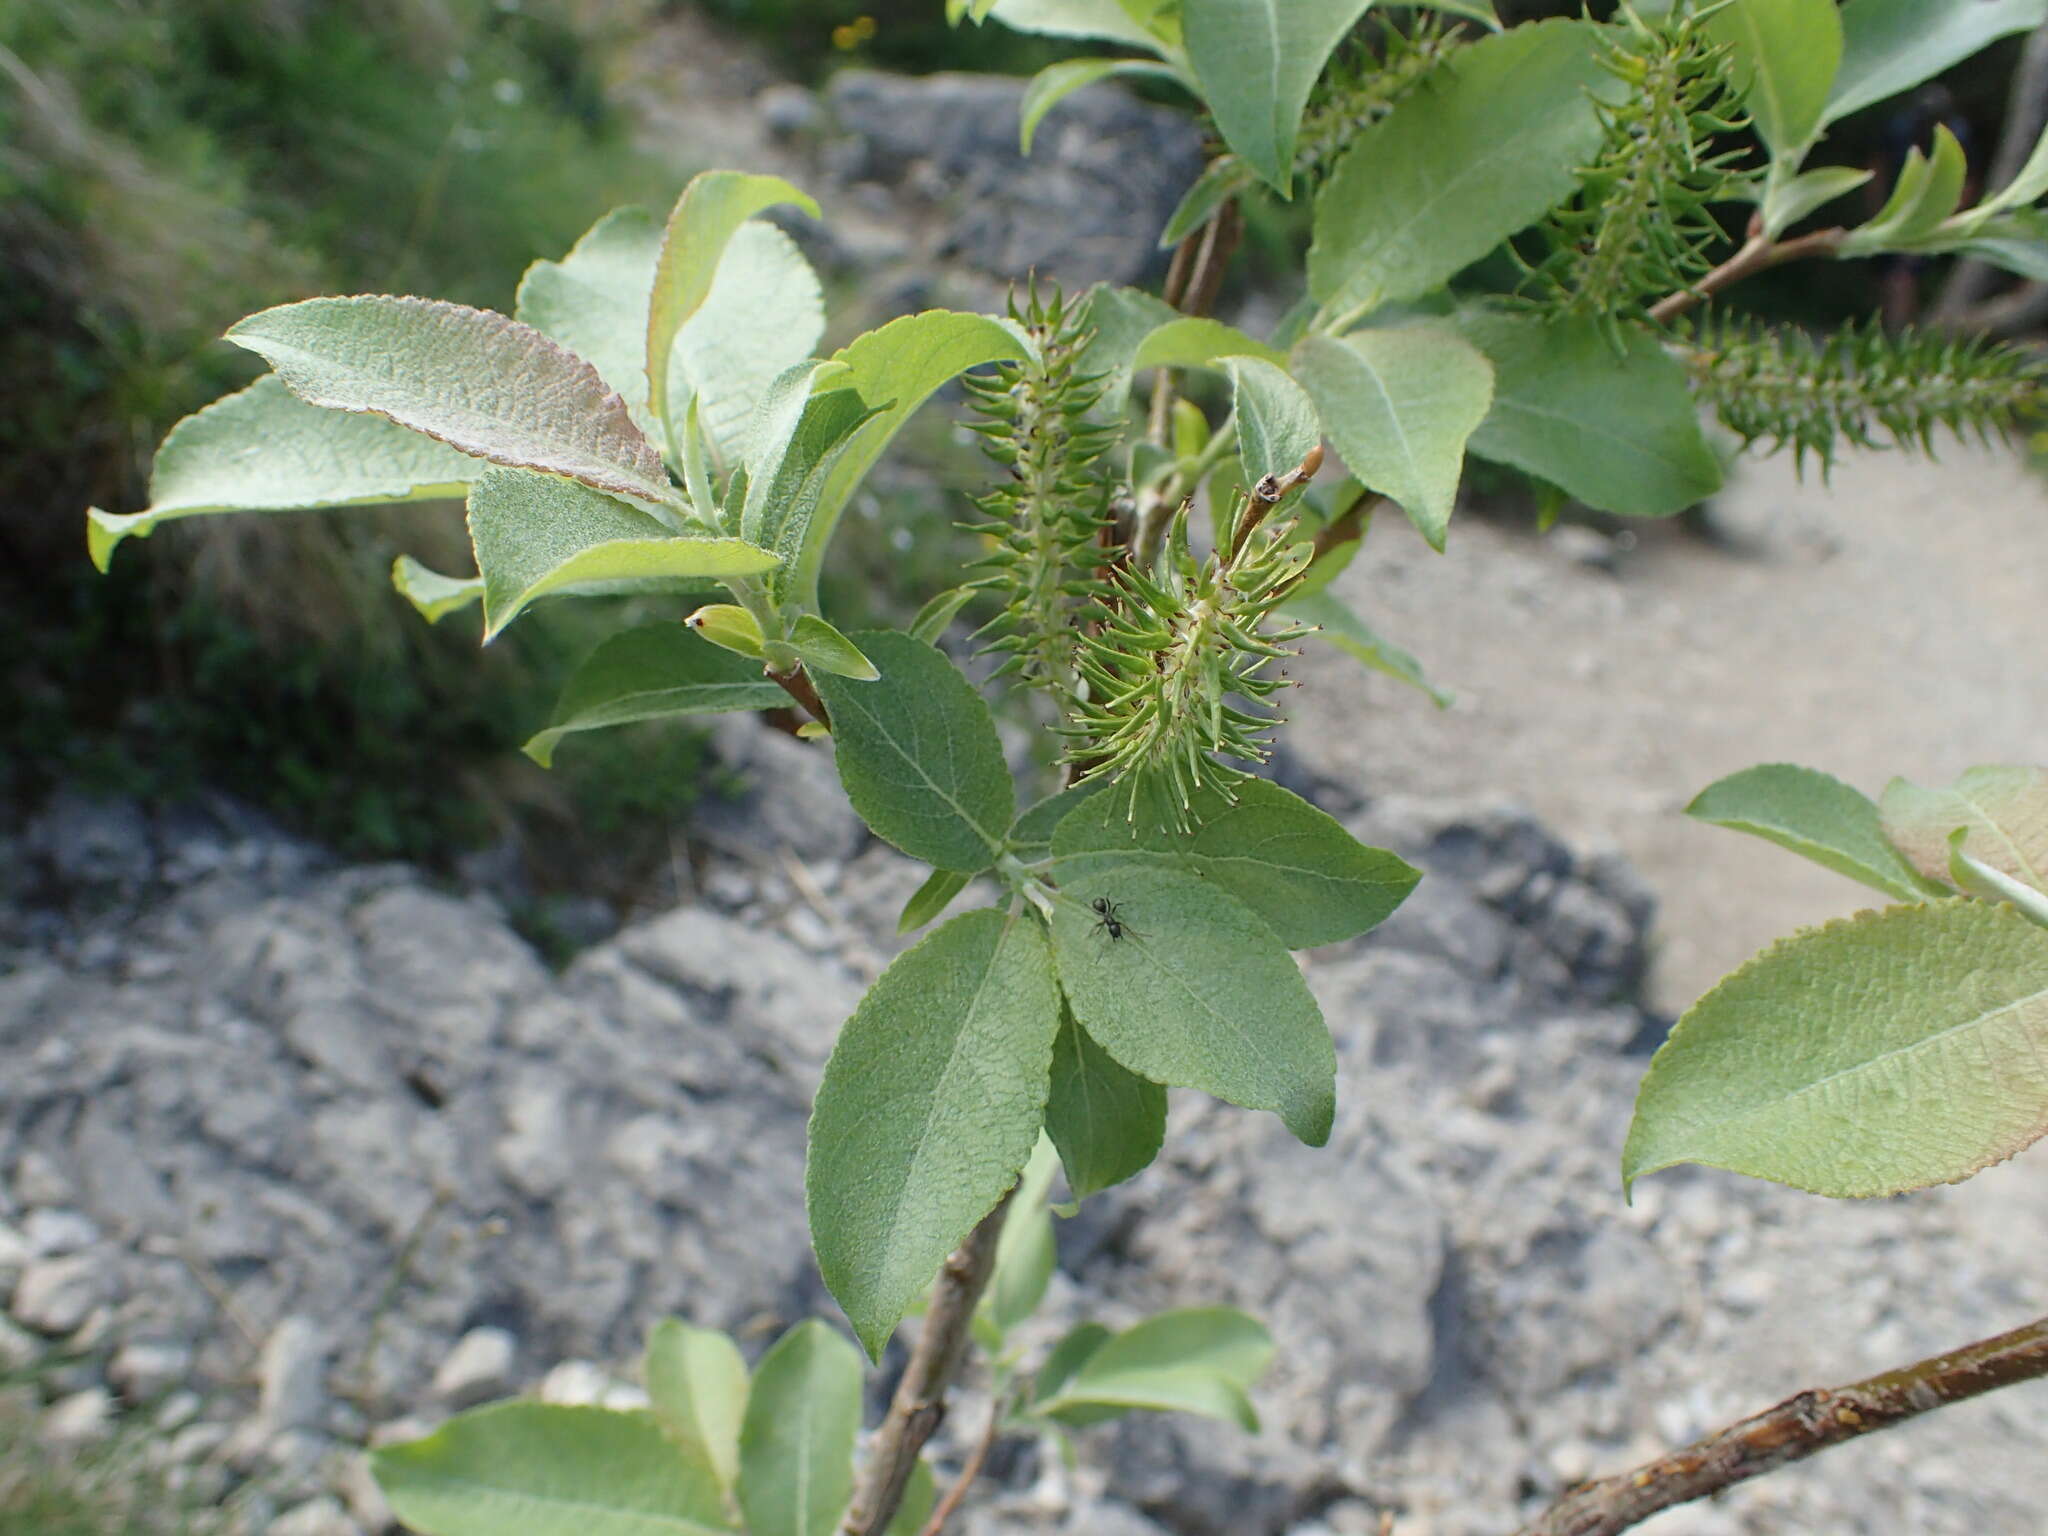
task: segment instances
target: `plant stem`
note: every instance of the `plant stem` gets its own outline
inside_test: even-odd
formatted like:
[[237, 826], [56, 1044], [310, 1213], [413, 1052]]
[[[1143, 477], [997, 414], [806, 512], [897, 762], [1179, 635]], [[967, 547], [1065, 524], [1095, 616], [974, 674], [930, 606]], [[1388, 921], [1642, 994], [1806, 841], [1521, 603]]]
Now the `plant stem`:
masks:
[[1848, 231], [1839, 227], [1820, 230], [1785, 241], [1773, 241], [1762, 233], [1760, 214], [1752, 220], [1747, 240], [1735, 254], [1703, 276], [1696, 284], [1668, 295], [1648, 310], [1649, 319], [1659, 324], [1666, 323], [1739, 281], [1780, 264], [1800, 258], [1834, 254]]
[[1007, 1194], [942, 1266], [918, 1338], [882, 1424], [877, 1428], [851, 1504], [840, 1528], [840, 1536], [879, 1536], [895, 1515], [922, 1448], [944, 1419], [946, 1395], [964, 1360], [974, 1314], [993, 1269], [997, 1246], [1010, 1201]]
[[979, 1476], [988, 1455], [997, 1438], [1007, 1406], [1005, 1395], [999, 1391], [991, 1402], [988, 1419], [983, 1431], [963, 1465], [958, 1478], [935, 1507], [919, 1536], [942, 1536], [943, 1529]]
[[2048, 1316], [2020, 1328], [1841, 1388], [1804, 1390], [1773, 1407], [1626, 1473], [1585, 1484], [1566, 1493], [1521, 1536], [1614, 1536], [1667, 1507], [1697, 1499], [1804, 1458], [1833, 1445], [1907, 1420], [1927, 1411], [2026, 1380], [2048, 1376]]
[[815, 720], [830, 729], [830, 721], [826, 708], [805, 668], [800, 664], [788, 673], [779, 673], [771, 669], [766, 671], [766, 676], [780, 687]]

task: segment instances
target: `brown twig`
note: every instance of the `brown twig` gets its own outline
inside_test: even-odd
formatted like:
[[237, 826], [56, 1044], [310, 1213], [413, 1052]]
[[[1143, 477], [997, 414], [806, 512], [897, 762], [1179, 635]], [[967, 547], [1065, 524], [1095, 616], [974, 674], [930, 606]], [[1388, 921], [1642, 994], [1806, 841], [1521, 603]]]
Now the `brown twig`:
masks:
[[971, 1337], [972, 1319], [991, 1274], [1008, 1203], [1008, 1195], [978, 1225], [942, 1267], [915, 1346], [881, 1425], [877, 1428], [853, 1498], [840, 1528], [840, 1536], [879, 1536], [896, 1513], [921, 1450], [944, 1418], [946, 1394], [959, 1370]]
[[1748, 238], [1735, 254], [1703, 276], [1696, 284], [1668, 295], [1650, 308], [1648, 315], [1653, 322], [1665, 324], [1737, 282], [1785, 262], [1807, 257], [1833, 255], [1848, 232], [1839, 226], [1776, 242], [1763, 235], [1760, 215], [1751, 222]]
[[987, 1457], [997, 1438], [1007, 1406], [1004, 1396], [999, 1392], [991, 1403], [987, 1423], [964, 1463], [957, 1479], [936, 1506], [919, 1536], [940, 1536], [945, 1526], [981, 1473]]
[[800, 664], [788, 673], [779, 673], [769, 668], [765, 674], [816, 720], [830, 729], [830, 721], [826, 708], [805, 668]]
[[1933, 1409], [2026, 1380], [2048, 1376], [2048, 1316], [2020, 1328], [1841, 1388], [1805, 1390], [1769, 1409], [1626, 1473], [1572, 1488], [1521, 1536], [1612, 1536], [1669, 1507], [1697, 1499], [1804, 1458], [1826, 1448], [1899, 1423]]

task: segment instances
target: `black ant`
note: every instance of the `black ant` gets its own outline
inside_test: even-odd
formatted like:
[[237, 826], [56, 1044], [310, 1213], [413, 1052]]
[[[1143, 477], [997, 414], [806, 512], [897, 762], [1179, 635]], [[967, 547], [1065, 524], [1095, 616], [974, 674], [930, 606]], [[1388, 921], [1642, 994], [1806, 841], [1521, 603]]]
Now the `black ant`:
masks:
[[1090, 909], [1097, 914], [1097, 929], [1107, 933], [1112, 942], [1120, 940], [1130, 931], [1121, 916], [1122, 903], [1113, 901], [1106, 897], [1098, 896], [1089, 903]]

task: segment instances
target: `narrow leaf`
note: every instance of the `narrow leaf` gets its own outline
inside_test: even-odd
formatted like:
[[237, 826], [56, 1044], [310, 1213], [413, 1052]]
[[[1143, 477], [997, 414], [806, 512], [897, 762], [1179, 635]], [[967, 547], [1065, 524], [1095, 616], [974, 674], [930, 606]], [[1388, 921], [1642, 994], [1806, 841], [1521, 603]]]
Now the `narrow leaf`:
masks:
[[938, 868], [974, 873], [991, 865], [1014, 814], [1014, 788], [988, 707], [957, 667], [940, 652], [897, 632], [867, 632], [855, 638], [862, 653], [881, 669], [880, 681], [860, 682], [826, 673], [813, 679], [830, 713], [839, 775], [855, 810], [876, 833], [905, 852]]
[[[1313, 1146], [1326, 1142], [1333, 1118], [1335, 1057], [1328, 1030], [1292, 958], [1272, 931], [1240, 901], [1204, 880], [1167, 870], [1128, 867], [1071, 882], [1059, 860], [1054, 861], [1062, 892], [1051, 927], [1061, 984], [1077, 1021], [1120, 1065], [1154, 1082], [1197, 1088], [1242, 1107], [1275, 1111], [1297, 1138]], [[1122, 937], [1115, 937], [1092, 904], [1110, 902], [1120, 917]]]
[[1257, 183], [1258, 175], [1245, 161], [1234, 155], [1224, 154], [1211, 161], [1171, 214], [1159, 240], [1160, 248], [1170, 249], [1178, 245], [1211, 217], [1221, 205]]
[[942, 592], [924, 604], [906, 631], [912, 638], [935, 647], [959, 612], [978, 595], [980, 589], [971, 585], [961, 585]]
[[1163, 1144], [1167, 1101], [1165, 1088], [1127, 1070], [1091, 1039], [1067, 1011], [1055, 1043], [1045, 1128], [1058, 1152], [1072, 1196], [1078, 1201], [1136, 1175], [1152, 1162]]
[[484, 588], [485, 640], [493, 638], [529, 603], [546, 594], [574, 586], [756, 575], [775, 568], [774, 555], [741, 539], [678, 536], [649, 514], [567, 480], [512, 470], [494, 470], [471, 490], [468, 523]]
[[1958, 828], [1950, 837], [1950, 876], [1959, 889], [1982, 900], [2009, 903], [2023, 916], [2040, 926], [2048, 927], [2048, 895], [2041, 892], [1986, 864], [1966, 851], [1968, 828]]
[[810, 1130], [805, 1194], [820, 1272], [872, 1357], [877, 1359], [897, 1323], [952, 1251], [1016, 1181], [1037, 1141], [1045, 1107], [1059, 1001], [1042, 929], [1035, 920], [985, 909], [955, 918], [895, 960], [869, 991], [841, 1032], [818, 1090]]
[[1029, 83], [1021, 104], [1020, 133], [1021, 154], [1030, 155], [1037, 128], [1051, 109], [1068, 96], [1103, 79], [1118, 75], [1139, 75], [1176, 79], [1173, 69], [1155, 61], [1101, 58], [1067, 60], [1050, 65], [1038, 72]]
[[1880, 809], [1885, 834], [1917, 871], [1931, 880], [1942, 880], [1948, 872], [1948, 838], [1958, 827], [1969, 830], [1971, 852], [1990, 866], [2048, 894], [2048, 768], [2019, 765], [1986, 765], [1967, 770], [1952, 786], [1930, 790], [1902, 779], [1894, 779], [1881, 796]]
[[1027, 1319], [1043, 1299], [1056, 1265], [1057, 1251], [1048, 1199], [1052, 1178], [1060, 1169], [1060, 1160], [1051, 1143], [1041, 1136], [1012, 1194], [997, 1247], [996, 1259], [979, 1311], [1003, 1335]]
[[1123, 796], [1102, 796], [1082, 806], [1062, 820], [1051, 844], [1063, 883], [1092, 887], [1120, 871], [1133, 868], [1165, 870], [1212, 882], [1251, 909], [1288, 948], [1306, 948], [1350, 938], [1369, 930], [1390, 916], [1420, 880], [1420, 872], [1394, 854], [1359, 843], [1331, 817], [1276, 783], [1254, 779], [1227, 790], [1201, 790], [1186, 811], [1195, 828], [1189, 837], [1144, 819], [1135, 829], [1125, 816]]
[[971, 874], [949, 870], [935, 870], [906, 903], [899, 917], [897, 928], [898, 934], [907, 934], [926, 925], [942, 913], [973, 879]]
[[786, 1332], [762, 1359], [754, 1374], [740, 1437], [738, 1495], [749, 1536], [831, 1536], [853, 1492], [853, 1452], [861, 1425], [863, 1369], [858, 1350], [820, 1320], [811, 1318]]
[[1721, 779], [1700, 792], [1686, 808], [1686, 814], [1708, 823], [1754, 834], [1901, 901], [1912, 902], [1947, 893], [1942, 886], [1925, 881], [1888, 841], [1875, 803], [1854, 788], [1820, 771], [1789, 764], [1770, 764], [1750, 768]]
[[937, 1501], [936, 1479], [929, 1463], [921, 1457], [914, 1465], [897, 1512], [884, 1532], [884, 1536], [921, 1536]]
[[1334, 47], [1347, 36], [1373, 0], [1184, 0], [1182, 22], [1187, 53], [1217, 127], [1230, 147], [1283, 196], [1290, 196], [1299, 125], [1311, 91]]
[[713, 170], [694, 177], [671, 210], [657, 260], [648, 310], [644, 370], [649, 386], [649, 405], [658, 421], [669, 421], [669, 364], [676, 336], [708, 297], [728, 243], [744, 221], [773, 206], [790, 203], [817, 218], [819, 207], [809, 196], [779, 177]]
[[371, 1452], [371, 1469], [398, 1519], [425, 1536], [619, 1536], [728, 1536], [718, 1483], [706, 1468], [678, 1455], [652, 1414], [509, 1401], [459, 1414], [428, 1437]]
[[810, 614], [798, 616], [790, 636], [790, 643], [809, 668], [860, 681], [875, 681], [880, 675], [878, 669], [849, 639], [820, 617]]
[[377, 295], [312, 299], [263, 311], [236, 323], [226, 337], [265, 358], [296, 395], [315, 405], [380, 415], [495, 463], [563, 475], [595, 488], [659, 503], [675, 499], [662, 460], [592, 365], [526, 325], [498, 314], [442, 301]]
[[1599, 67], [1596, 29], [1583, 23], [1555, 20], [1520, 26], [1457, 52], [1429, 89], [1403, 100], [1386, 118], [1357, 136], [1317, 196], [1308, 266], [1310, 292], [1330, 315], [1359, 312], [1429, 293], [1571, 195], [1601, 139], [1593, 99], [1618, 87]]
[[1267, 1367], [1273, 1354], [1272, 1338], [1258, 1322], [1232, 1308], [1208, 1308], [1162, 1313], [1100, 1343], [1054, 1397], [1037, 1405], [1046, 1416], [1061, 1417], [1070, 1406], [1109, 1405], [1165, 1411], [1187, 1411], [1232, 1422], [1254, 1433], [1259, 1424], [1245, 1393]]
[[1705, 19], [1707, 34], [1733, 50], [1731, 74], [1760, 135], [1775, 159], [1796, 163], [1823, 120], [1822, 113], [1844, 55], [1843, 19], [1835, 0], [1734, 0]]
[[2048, 0], [1857, 0], [1841, 12], [1842, 57], [1820, 120], [1823, 126], [1862, 108], [1901, 93], [1946, 70], [2004, 36], [2048, 23]]
[[447, 614], [467, 607], [481, 600], [485, 591], [482, 577], [450, 577], [434, 571], [409, 556], [401, 555], [395, 559], [392, 570], [393, 587], [430, 623], [436, 623]]
[[1685, 370], [1648, 333], [1627, 330], [1619, 351], [1597, 320], [1472, 309], [1452, 318], [1459, 333], [1486, 356], [1494, 369], [1493, 405], [1468, 444], [1473, 455], [1515, 466], [1557, 486], [1590, 508], [1627, 515], [1657, 517], [1675, 514], [1715, 493], [1723, 480], [1720, 464], [1703, 434]]
[[1454, 696], [1429, 682], [1418, 660], [1409, 652], [1379, 635], [1345, 603], [1327, 591], [1290, 595], [1284, 602], [1285, 615], [1299, 622], [1317, 627], [1323, 638], [1370, 668], [1427, 694], [1439, 708], [1449, 708]]
[[768, 709], [787, 702], [788, 695], [763, 677], [761, 663], [716, 647], [682, 626], [664, 622], [635, 628], [609, 637], [569, 678], [547, 727], [529, 740], [523, 750], [543, 767], [550, 767], [557, 744], [567, 735], [607, 727], [679, 716]]
[[741, 534], [782, 557], [788, 571], [804, 551], [834, 468], [852, 447], [860, 428], [879, 414], [855, 389], [837, 386], [846, 373], [840, 363], [803, 364], [781, 375], [768, 387], [750, 424], [745, 449], [747, 480], [741, 519]]
[[1131, 359], [1134, 372], [1159, 367], [1189, 367], [1220, 368], [1222, 359], [1233, 356], [1253, 357], [1284, 370], [1288, 355], [1220, 321], [1202, 317], [1178, 317], [1160, 325], [1146, 336]]
[[1244, 471], [1253, 484], [1268, 474], [1282, 475], [1296, 468], [1321, 441], [1321, 429], [1313, 401], [1281, 367], [1254, 357], [1225, 357], [1223, 363], [1233, 382], [1233, 410], [1238, 427]]
[[268, 375], [177, 423], [158, 450], [152, 467], [150, 507], [135, 514], [111, 514], [94, 507], [88, 511], [88, 546], [95, 567], [106, 572], [114, 548], [127, 537], [147, 537], [160, 522], [209, 513], [304, 509], [459, 497], [486, 469], [477, 459], [383, 418], [324, 409], [295, 397], [277, 375]]
[[644, 1360], [646, 1386], [657, 1420], [686, 1455], [705, 1464], [728, 1493], [736, 1488], [739, 1474], [740, 1438], [749, 1390], [747, 1369], [737, 1347], [726, 1334], [669, 1318], [658, 1321], [649, 1333]]
[[1815, 168], [1787, 180], [1770, 182], [1762, 205], [1765, 233], [1773, 239], [1819, 208], [1866, 184], [1874, 175], [1870, 170], [1839, 166]]
[[2018, 1152], [2048, 1132], [2048, 935], [2011, 909], [1959, 898], [1856, 915], [1781, 941], [1726, 978], [1689, 1010], [1657, 1053], [1639, 1092], [1622, 1164], [1625, 1182], [1680, 1162], [1699, 1162], [1833, 1196], [1881, 1196], [1964, 1178]]
[[1450, 331], [1433, 327], [1359, 332], [1340, 340], [1310, 335], [1295, 349], [1294, 374], [1316, 403], [1325, 432], [1350, 469], [1364, 484], [1396, 501], [1434, 549], [1442, 550], [1462, 471], [1466, 442], [1487, 416], [1493, 396], [1493, 370], [1483, 354]]

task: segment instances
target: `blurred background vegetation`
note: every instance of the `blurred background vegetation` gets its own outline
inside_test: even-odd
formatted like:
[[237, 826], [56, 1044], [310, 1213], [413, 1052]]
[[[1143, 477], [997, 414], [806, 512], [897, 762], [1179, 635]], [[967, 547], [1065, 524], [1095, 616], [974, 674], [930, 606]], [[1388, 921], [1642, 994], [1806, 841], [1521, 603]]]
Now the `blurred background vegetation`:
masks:
[[[224, 788], [350, 856], [406, 856], [437, 865], [512, 836], [537, 870], [586, 870], [596, 849], [638, 826], [677, 821], [714, 785], [703, 737], [671, 728], [595, 735], [546, 776], [516, 753], [575, 662], [620, 615], [590, 603], [545, 606], [478, 658], [473, 614], [430, 630], [389, 591], [388, 564], [399, 547], [450, 570], [467, 568], [458, 507], [173, 523], [97, 578], [83, 556], [82, 508], [143, 506], [153, 446], [176, 419], [255, 375], [254, 359], [216, 339], [242, 313], [320, 292], [411, 291], [505, 309], [529, 260], [562, 252], [602, 212], [625, 201], [665, 206], [692, 165], [640, 155], [614, 88], [622, 59], [666, 7], [646, 0], [0, 0], [0, 796], [0, 818], [15, 819], [58, 783], [158, 800]], [[1030, 71], [1059, 55], [1059, 46], [992, 27], [948, 29], [940, 0], [675, 0], [746, 37], [791, 78], [815, 84], [838, 65]], [[849, 623], [887, 611], [911, 547], [949, 548], [962, 470], [936, 421], [911, 493], [892, 506], [858, 505], [832, 600]], [[1840, 274], [1788, 270], [1755, 297], [1816, 320], [1869, 311], [1873, 295]], [[1288, 273], [1304, 210], [1257, 214], [1248, 275]], [[2012, 47], [1988, 53], [1957, 84], [1961, 109], [1988, 128], [1996, 120]], [[1881, 128], [1852, 126], [1829, 149], [1851, 162], [1871, 153]], [[1503, 11], [1577, 9], [1526, 0]]]

